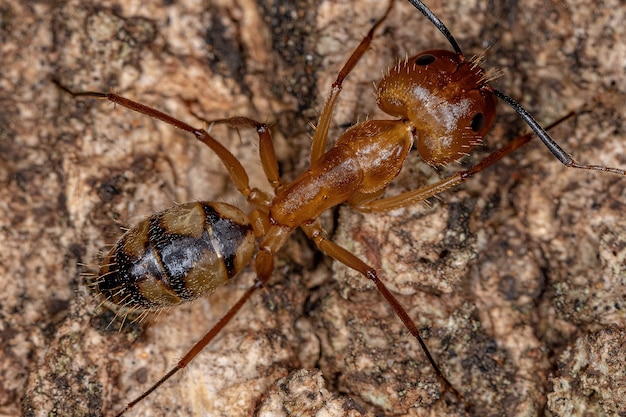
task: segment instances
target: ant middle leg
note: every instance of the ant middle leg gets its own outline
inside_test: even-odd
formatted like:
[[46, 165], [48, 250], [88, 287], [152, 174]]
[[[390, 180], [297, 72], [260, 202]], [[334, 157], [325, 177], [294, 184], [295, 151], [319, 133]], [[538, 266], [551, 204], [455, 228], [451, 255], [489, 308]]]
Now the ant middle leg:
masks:
[[226, 124], [231, 128], [235, 129], [244, 128], [251, 128], [256, 130], [259, 137], [259, 152], [260, 158], [264, 172], [271, 186], [275, 189], [279, 188], [282, 184], [279, 175], [278, 163], [275, 152], [272, 136], [267, 124], [244, 116], [236, 116], [228, 118], [218, 119], [212, 120], [206, 119], [189, 109], [192, 115], [210, 126], [217, 124]]
[[[97, 92], [73, 92], [55, 80], [52, 80], [58, 87], [75, 97], [88, 97], [105, 99], [134, 111], [162, 121], [184, 131], [191, 133], [201, 142], [208, 146], [218, 157], [227, 170], [237, 189], [254, 207], [262, 210], [269, 205], [272, 198], [259, 190], [250, 187], [248, 174], [243, 166], [231, 152], [204, 129], [199, 129], [156, 109], [111, 92], [107, 93]], [[275, 155], [271, 135], [266, 124], [242, 117], [236, 117], [229, 119], [223, 119], [236, 127], [255, 127], [259, 135], [261, 158], [264, 170], [268, 180], [275, 188], [281, 184], [278, 178], [278, 166]]]
[[263, 169], [270, 185], [275, 189], [281, 187], [281, 181], [279, 176], [278, 163], [275, 153], [272, 137], [268, 125], [246, 117], [237, 116], [229, 118], [210, 121], [213, 124], [227, 123], [230, 127], [235, 129], [242, 128], [254, 128], [257, 132], [259, 136], [259, 153]]
[[449, 381], [440, 369], [421, 336], [417, 326], [406, 310], [380, 279], [375, 269], [359, 259], [357, 256], [327, 238], [325, 233], [318, 220], [310, 224], [300, 226], [306, 235], [314, 242], [319, 249], [334, 259], [355, 270], [374, 283], [380, 293], [385, 299], [410, 333], [418, 342], [422, 350], [427, 358], [444, 390], [452, 393], [459, 401], [463, 403], [465, 410], [469, 409], [469, 405], [460, 393]]

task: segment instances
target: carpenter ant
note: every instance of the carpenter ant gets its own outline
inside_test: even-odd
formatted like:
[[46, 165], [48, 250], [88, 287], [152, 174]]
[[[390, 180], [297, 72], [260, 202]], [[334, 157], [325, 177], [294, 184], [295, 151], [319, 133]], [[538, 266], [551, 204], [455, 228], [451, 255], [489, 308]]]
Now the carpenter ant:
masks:
[[309, 168], [290, 184], [280, 181], [271, 135], [265, 124], [243, 116], [215, 121], [236, 128], [252, 128], [258, 133], [260, 157], [265, 174], [274, 191], [272, 195], [250, 186], [245, 168], [228, 150], [203, 129], [196, 128], [159, 111], [113, 93], [69, 92], [75, 96], [101, 98], [169, 124], [192, 134], [218, 156], [228, 171], [230, 178], [253, 209], [248, 214], [229, 204], [210, 202], [185, 203], [152, 215], [127, 231], [106, 256], [94, 285], [107, 302], [131, 311], [155, 311], [195, 299], [224, 284], [252, 261], [257, 275], [255, 282], [225, 315], [170, 371], [116, 415], [121, 416], [149, 395], [191, 361], [217, 335], [256, 291], [268, 282], [274, 269], [274, 256], [295, 229], [301, 228], [321, 251], [371, 280], [421, 347], [443, 388], [464, 402], [462, 395], [448, 380], [427, 348], [414, 321], [381, 280], [375, 269], [327, 238], [318, 218], [325, 210], [346, 202], [361, 212], [385, 212], [416, 204], [460, 183], [508, 155], [531, 140], [531, 135], [520, 136], [489, 155], [473, 167], [437, 182], [391, 197], [382, 194], [400, 171], [414, 142], [423, 161], [433, 166], [443, 166], [460, 159], [480, 143], [494, 122], [496, 102], [499, 98], [515, 110], [559, 161], [569, 167], [626, 175], [622, 169], [578, 163], [555, 142], [527, 111], [511, 98], [489, 85], [490, 77], [475, 60], [467, 60], [456, 41], [444, 24], [419, 0], [409, 0], [448, 40], [454, 51], [438, 50], [427, 51], [399, 62], [384, 75], [377, 88], [376, 98], [379, 108], [396, 119], [389, 120], [368, 120], [350, 127], [327, 151], [328, 130], [343, 82], [369, 47], [376, 30], [387, 17], [393, 5], [393, 0], [382, 17], [378, 19], [341, 69], [324, 105], [313, 137]]

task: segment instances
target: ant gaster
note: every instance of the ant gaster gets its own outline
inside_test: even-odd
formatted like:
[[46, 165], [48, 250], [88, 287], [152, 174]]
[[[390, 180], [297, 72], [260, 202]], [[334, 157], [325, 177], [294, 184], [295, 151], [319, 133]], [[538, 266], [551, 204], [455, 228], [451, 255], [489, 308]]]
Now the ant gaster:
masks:
[[[274, 269], [274, 256], [295, 229], [301, 228], [321, 251], [371, 280], [421, 347], [443, 387], [464, 402], [462, 396], [447, 379], [428, 350], [414, 321], [381, 280], [375, 269], [327, 238], [318, 218], [324, 211], [345, 202], [362, 212], [384, 212], [416, 204], [458, 184], [496, 162], [531, 140], [531, 134], [520, 136], [489, 155], [473, 167], [432, 184], [391, 197], [382, 196], [389, 184], [399, 173], [410, 149], [415, 145], [423, 161], [434, 166], [445, 165], [466, 155], [479, 144], [494, 122], [497, 97], [511, 106], [531, 128], [560, 162], [569, 167], [626, 175], [625, 170], [578, 163], [558, 145], [527, 111], [512, 99], [488, 84], [490, 77], [480, 66], [478, 60], [467, 60], [453, 36], [440, 20], [419, 0], [408, 0], [444, 34], [455, 51], [437, 50], [427, 51], [399, 62], [384, 75], [377, 88], [376, 98], [379, 108], [396, 119], [390, 120], [370, 120], [357, 124], [345, 131], [330, 149], [326, 150], [330, 122], [345, 79], [369, 47], [375, 31], [387, 17], [393, 5], [393, 0], [384, 14], [372, 27], [341, 69], [324, 105], [313, 137], [309, 168], [291, 183], [281, 182], [270, 132], [265, 124], [245, 117], [233, 117], [212, 122], [227, 124], [234, 128], [252, 128], [258, 132], [260, 157], [265, 175], [274, 190], [274, 196], [250, 186], [246, 170], [235, 156], [203, 129], [198, 129], [159, 111], [113, 93], [81, 92], [72, 95], [101, 98], [162, 121], [192, 134], [218, 156], [228, 171], [230, 178], [253, 209], [247, 214], [232, 205], [205, 201], [182, 204], [152, 215], [126, 232], [108, 254], [93, 285], [107, 302], [126, 310], [153, 311], [190, 301], [207, 293], [231, 279], [252, 260], [257, 276], [255, 282], [215, 326], [163, 377], [118, 413], [120, 417], [189, 363], [225, 326], [256, 291], [267, 283]], [[253, 250], [258, 239], [258, 251]]]

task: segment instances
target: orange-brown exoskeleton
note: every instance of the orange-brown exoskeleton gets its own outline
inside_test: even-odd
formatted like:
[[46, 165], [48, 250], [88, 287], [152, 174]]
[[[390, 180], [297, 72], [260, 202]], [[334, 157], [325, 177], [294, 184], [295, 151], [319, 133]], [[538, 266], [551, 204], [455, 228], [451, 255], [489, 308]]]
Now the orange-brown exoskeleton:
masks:
[[[291, 183], [281, 183], [271, 136], [266, 124], [244, 117], [236, 117], [212, 122], [226, 123], [235, 128], [253, 128], [258, 132], [260, 157], [267, 180], [274, 189], [274, 196], [250, 187], [246, 170], [232, 154], [206, 131], [192, 126], [159, 111], [113, 93], [81, 92], [73, 95], [103, 98], [132, 110], [160, 120], [192, 134], [220, 158], [236, 187], [252, 207], [248, 215], [230, 205], [208, 202], [183, 204], [153, 215], [128, 231], [106, 257], [96, 284], [98, 291], [111, 303], [131, 309], [154, 310], [191, 300], [212, 290], [237, 274], [252, 258], [257, 277], [255, 283], [226, 314], [167, 374], [121, 410], [118, 415], [124, 414], [190, 362], [220, 331], [252, 295], [270, 279], [274, 268], [274, 256], [295, 229], [301, 228], [321, 251], [371, 280], [421, 347], [444, 389], [453, 392], [461, 402], [462, 396], [447, 379], [428, 350], [413, 319], [380, 279], [377, 270], [327, 238], [319, 220], [321, 213], [334, 206], [346, 203], [363, 212], [383, 212], [408, 206], [432, 197], [481, 171], [530, 141], [531, 135], [521, 136], [491, 154], [473, 167], [437, 182], [387, 198], [383, 193], [402, 168], [407, 154], [414, 145], [425, 162], [434, 166], [445, 165], [462, 157], [478, 144], [493, 124], [497, 98], [501, 99], [513, 108], [560, 161], [568, 167], [606, 171], [625, 176], [625, 170], [578, 163], [557, 144], [519, 104], [490, 85], [489, 77], [476, 61], [466, 60], [457, 43], [444, 25], [420, 0], [410, 0], [447, 38], [455, 52], [435, 50], [424, 52], [400, 62], [384, 75], [377, 88], [377, 104], [394, 119], [365, 121], [350, 128], [327, 150], [328, 131], [334, 108], [344, 80], [368, 48], [375, 32], [389, 13], [393, 2], [356, 48], [340, 71], [321, 112], [312, 143], [310, 167]], [[254, 257], [254, 240], [259, 246]]]

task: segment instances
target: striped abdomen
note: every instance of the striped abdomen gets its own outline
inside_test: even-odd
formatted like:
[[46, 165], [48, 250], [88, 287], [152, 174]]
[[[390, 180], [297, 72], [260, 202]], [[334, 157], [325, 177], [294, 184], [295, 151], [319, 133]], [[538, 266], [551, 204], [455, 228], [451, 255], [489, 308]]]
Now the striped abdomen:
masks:
[[244, 213], [236, 207], [224, 203], [196, 202], [179, 205], [153, 215], [142, 221], [123, 235], [106, 257], [100, 269], [96, 287], [107, 300], [119, 306], [132, 309], [156, 309], [190, 301], [222, 285], [237, 274], [249, 261], [253, 254], [255, 239], [252, 227]]

